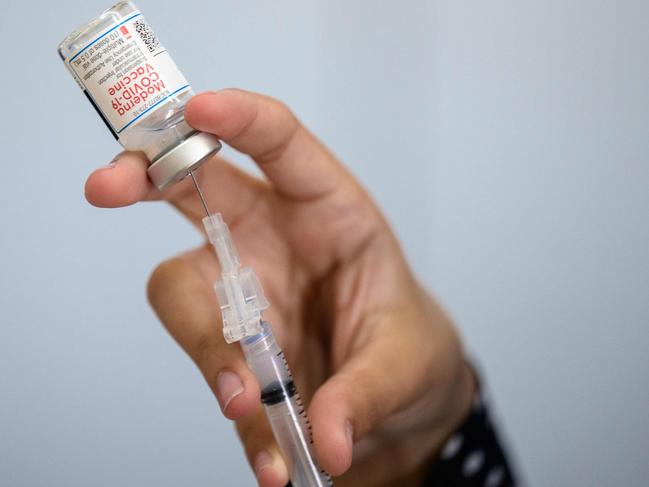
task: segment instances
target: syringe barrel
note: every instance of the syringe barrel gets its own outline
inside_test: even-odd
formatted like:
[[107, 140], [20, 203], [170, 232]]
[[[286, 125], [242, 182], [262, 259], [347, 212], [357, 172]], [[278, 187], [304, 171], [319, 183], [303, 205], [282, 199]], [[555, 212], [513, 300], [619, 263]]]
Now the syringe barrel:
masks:
[[276, 341], [269, 324], [265, 322], [262, 325], [262, 333], [248, 337], [240, 341], [248, 364], [259, 382], [261, 393], [261, 400], [263, 404], [276, 441], [286, 462], [291, 482], [294, 487], [323, 487], [333, 485], [330, 476], [317, 465], [314, 455], [309, 421], [304, 407], [297, 391], [283, 353]]

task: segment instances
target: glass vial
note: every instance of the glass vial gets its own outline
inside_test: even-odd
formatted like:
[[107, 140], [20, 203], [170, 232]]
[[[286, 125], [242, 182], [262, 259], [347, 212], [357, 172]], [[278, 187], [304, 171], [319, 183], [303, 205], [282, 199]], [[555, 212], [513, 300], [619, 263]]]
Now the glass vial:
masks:
[[72, 75], [113, 135], [125, 149], [144, 152], [150, 162], [148, 173], [156, 187], [163, 189], [182, 179], [221, 148], [220, 142], [214, 135], [196, 131], [184, 121], [184, 106], [194, 93], [191, 87], [138, 9], [132, 1], [122, 1], [105, 11], [96, 18], [72, 32], [59, 45], [58, 52]]

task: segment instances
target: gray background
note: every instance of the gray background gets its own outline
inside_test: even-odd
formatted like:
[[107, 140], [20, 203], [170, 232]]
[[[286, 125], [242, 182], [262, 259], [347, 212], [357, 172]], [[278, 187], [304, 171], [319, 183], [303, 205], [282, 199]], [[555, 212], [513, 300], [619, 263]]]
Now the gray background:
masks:
[[[644, 0], [447, 1], [413, 2], [163, 1], [141, 0], [140, 6], [197, 90], [235, 85], [281, 97], [350, 166], [384, 208], [417, 272], [455, 317], [470, 350], [482, 366], [500, 419], [529, 483], [537, 485], [645, 485], [649, 474], [648, 365], [649, 325], [649, 4]], [[199, 236], [168, 207], [154, 203], [114, 211], [93, 209], [83, 201], [83, 182], [91, 168], [109, 161], [118, 148], [59, 61], [54, 48], [64, 35], [108, 6], [101, 1], [5, 2], [0, 22], [3, 50], [1, 81], [4, 114], [1, 123], [3, 176], [0, 180], [0, 485], [18, 486], [252, 485], [252, 480], [234, 434], [192, 364], [164, 332], [146, 304], [144, 289], [148, 274], [158, 261], [200, 241]]]

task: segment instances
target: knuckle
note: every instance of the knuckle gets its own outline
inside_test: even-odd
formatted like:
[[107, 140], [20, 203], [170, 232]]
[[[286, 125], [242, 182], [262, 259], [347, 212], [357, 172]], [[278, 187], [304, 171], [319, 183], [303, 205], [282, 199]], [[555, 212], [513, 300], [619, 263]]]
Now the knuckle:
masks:
[[258, 410], [250, 416], [236, 422], [237, 432], [249, 462], [252, 463], [256, 454], [263, 449], [268, 449], [273, 447], [275, 443], [268, 423], [260, 405]]
[[360, 397], [356, 392], [354, 395], [355, 400], [352, 399], [354, 406], [351, 420], [354, 424], [354, 430], [359, 436], [363, 436], [373, 429], [376, 424], [384, 417], [388, 406], [387, 402], [378, 397], [375, 391], [371, 391], [366, 388], [366, 392], [365, 397]]
[[203, 374], [207, 381], [211, 383], [211, 376], [216, 376], [223, 366], [223, 358], [217, 337], [213, 333], [205, 332], [197, 335], [191, 348], [190, 355], [195, 364]]
[[289, 106], [284, 102], [280, 100], [272, 98], [272, 101], [277, 112], [284, 116], [293, 123], [297, 123], [298, 119], [297, 118]]
[[173, 258], [162, 262], [153, 270], [148, 280], [147, 289], [147, 297], [150, 304], [155, 308], [165, 297], [166, 292], [168, 288], [168, 284], [174, 280], [173, 278], [180, 264], [177, 258]]
[[246, 451], [250, 445], [250, 439], [254, 436], [255, 430], [253, 421], [249, 420], [241, 420], [237, 422], [237, 431], [240, 439]]

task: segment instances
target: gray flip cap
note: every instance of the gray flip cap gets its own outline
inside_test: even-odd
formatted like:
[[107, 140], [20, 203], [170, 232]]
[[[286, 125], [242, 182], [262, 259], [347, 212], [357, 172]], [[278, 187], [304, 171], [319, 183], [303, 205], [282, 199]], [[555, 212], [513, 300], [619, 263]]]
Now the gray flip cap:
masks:
[[172, 184], [181, 180], [188, 175], [190, 171], [197, 169], [200, 165], [210, 157], [218, 152], [222, 146], [218, 138], [214, 135], [202, 132], [197, 132], [175, 147], [167, 152], [157, 159], [149, 166], [148, 171], [149, 176], [156, 187], [160, 190], [164, 190]]

